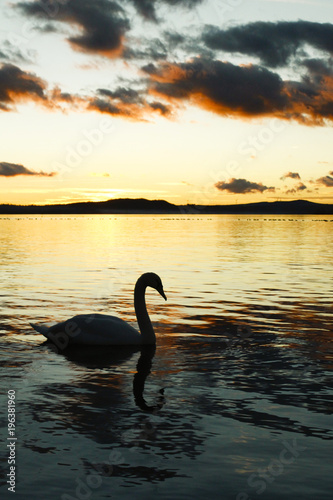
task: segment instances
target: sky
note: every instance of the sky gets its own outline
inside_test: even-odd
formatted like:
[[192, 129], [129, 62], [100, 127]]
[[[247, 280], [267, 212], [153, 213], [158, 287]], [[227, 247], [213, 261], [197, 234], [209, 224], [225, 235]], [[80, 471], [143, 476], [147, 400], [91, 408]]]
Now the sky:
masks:
[[0, 203], [25, 204], [48, 204], [128, 198], [163, 199], [176, 204], [193, 203], [203, 205], [302, 199], [324, 203], [333, 203], [333, 157], [332, 138], [333, 110], [333, 0], [0, 0]]

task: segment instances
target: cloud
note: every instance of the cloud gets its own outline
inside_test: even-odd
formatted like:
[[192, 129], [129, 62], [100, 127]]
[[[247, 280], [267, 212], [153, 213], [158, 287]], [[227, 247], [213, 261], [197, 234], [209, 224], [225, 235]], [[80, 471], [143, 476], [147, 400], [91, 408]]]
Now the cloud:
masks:
[[130, 104], [131, 103], [141, 103], [142, 101], [141, 93], [133, 88], [119, 87], [114, 91], [107, 89], [98, 89], [97, 91], [100, 95], [109, 97], [110, 99], [115, 100], [121, 101], [121, 102]]
[[127, 118], [137, 119], [140, 120], [142, 116], [145, 106], [145, 102], [142, 96], [142, 91], [127, 87], [119, 87], [114, 90], [111, 90], [103, 88], [97, 89], [96, 93], [97, 95], [90, 100], [88, 107], [89, 109], [116, 116], [121, 116]]
[[[323, 125], [333, 120], [333, 103], [331, 98], [333, 83], [333, 66], [332, 62], [333, 48], [333, 24], [301, 21], [294, 22], [256, 22], [229, 28], [224, 30], [214, 26], [208, 26], [203, 30], [201, 41], [212, 51], [225, 51], [259, 58], [260, 64], [267, 67], [276, 68], [291, 65], [291, 58], [295, 57], [293, 64], [293, 69], [300, 74], [299, 79], [284, 81], [281, 93], [286, 98], [287, 104], [284, 109], [284, 119], [295, 119], [302, 123], [310, 125]], [[306, 58], [306, 51], [309, 46], [322, 52], [322, 58]]]
[[178, 33], [174, 31], [165, 31], [163, 34], [165, 40], [170, 48], [173, 49], [178, 46], [184, 44], [182, 43], [186, 42], [186, 37], [182, 34]]
[[265, 186], [261, 183], [257, 183], [249, 181], [245, 179], [239, 179], [233, 178], [226, 182], [219, 182], [215, 184], [216, 188], [222, 191], [224, 190], [236, 194], [243, 194], [259, 192], [270, 191], [275, 191], [275, 187], [269, 187]]
[[129, 39], [130, 45], [133, 46], [126, 45], [123, 52], [123, 58], [126, 60], [151, 60], [155, 61], [167, 59], [168, 53], [167, 47], [165, 45], [159, 38], [155, 38], [148, 40], [140, 38], [140, 40], [134, 39], [133, 40]]
[[305, 59], [300, 62], [300, 65], [304, 67], [308, 70], [309, 77], [305, 77], [304, 80], [307, 81], [311, 80], [317, 83], [321, 83], [324, 77], [331, 76], [332, 74], [332, 62], [330, 59], [324, 60], [326, 59], [311, 58], [313, 59]]
[[58, 86], [55, 86], [49, 93], [49, 99], [55, 104], [61, 102], [70, 104], [75, 105], [77, 101], [78, 102], [82, 102], [82, 98], [78, 96], [73, 95], [69, 93], [63, 92], [61, 90]]
[[[295, 194], [299, 192], [301, 192], [309, 188], [302, 182], [299, 182], [291, 188], [286, 190], [285, 193], [288, 194]], [[280, 180], [284, 180], [290, 178], [290, 179], [300, 181], [301, 179], [299, 173], [295, 172], [288, 172], [281, 177]]]
[[285, 90], [290, 102], [290, 110], [294, 117], [301, 122], [312, 125], [323, 125], [328, 120], [333, 121], [333, 103], [332, 99], [333, 77], [333, 63], [331, 59], [324, 60], [312, 59], [303, 60], [300, 66], [306, 68], [307, 72], [304, 74], [299, 82], [291, 81], [285, 83]]
[[69, 107], [74, 108], [78, 107], [82, 109], [86, 107], [86, 97], [73, 95], [61, 91], [59, 87], [55, 87], [49, 90], [46, 82], [34, 74], [22, 70], [17, 66], [10, 64], [2, 64], [0, 67], [0, 110], [5, 111], [12, 111], [16, 109], [15, 106], [18, 103], [30, 101], [34, 101], [50, 109], [62, 110], [63, 111]]
[[15, 62], [22, 63], [22, 62], [29, 63], [33, 62], [32, 58], [33, 59], [35, 55], [34, 51], [31, 50], [25, 53], [25, 54], [18, 48], [8, 40], [2, 42], [0, 49], [0, 59], [7, 63], [11, 63]]
[[152, 111], [158, 111], [161, 115], [166, 116], [170, 114], [171, 110], [168, 106], [160, 102], [155, 101], [151, 102], [146, 98], [146, 89], [135, 90], [134, 88], [119, 87], [115, 90], [103, 89], [97, 89], [97, 96], [90, 99], [88, 106], [89, 109], [116, 116], [121, 116], [127, 118], [138, 120], [142, 120], [146, 114], [151, 114]]
[[[206, 27], [200, 36], [179, 34], [172, 30], [167, 32], [158, 16], [160, 7], [180, 7], [192, 9], [205, 0], [75, 0], [23, 0], [13, 5], [24, 15], [38, 20], [38, 29], [46, 32], [71, 28], [67, 40], [75, 50], [106, 57], [122, 57], [127, 69], [137, 70], [138, 60], [145, 75], [139, 91], [133, 82], [127, 88], [97, 89], [94, 95], [69, 95], [57, 88], [48, 91], [45, 83], [35, 75], [17, 69], [12, 79], [20, 80], [21, 88], [13, 87], [4, 80], [6, 75], [0, 71], [0, 110], [13, 110], [15, 102], [24, 99], [37, 100], [50, 108], [63, 110], [68, 108], [95, 111], [128, 118], [142, 120], [144, 116], [156, 112], [166, 117], [173, 116], [173, 112], [183, 105], [193, 105], [223, 116], [245, 119], [272, 116], [289, 121], [294, 120], [307, 125], [326, 125], [333, 121], [333, 63], [329, 56], [333, 54], [333, 24], [301, 21], [289, 22], [255, 22], [223, 29], [213, 26]], [[146, 20], [161, 24], [161, 37], [156, 37], [156, 28], [152, 38], [138, 38], [130, 31], [138, 16], [137, 12]], [[221, 50], [258, 57], [261, 64], [233, 64], [219, 59]], [[288, 64], [293, 56], [297, 56], [293, 63], [293, 68], [298, 76], [293, 80], [284, 81], [278, 73], [264, 65], [276, 68]], [[325, 58], [310, 58], [304, 53], [308, 46], [322, 51]], [[5, 58], [6, 54], [1, 45], [0, 52]]]
[[132, 2], [140, 14], [147, 19], [154, 21], [157, 21], [156, 10], [155, 8], [156, 0], [132, 0]]
[[38, 25], [34, 26], [34, 30], [41, 33], [47, 34], [51, 33], [55, 33], [59, 32], [57, 25], [50, 22], [51, 23], [49, 23], [42, 25]]
[[156, 111], [159, 111], [161, 115], [166, 116], [170, 114], [171, 112], [169, 107], [162, 103], [156, 101], [149, 104], [150, 108], [151, 108]]
[[112, 115], [119, 115], [121, 114], [126, 115], [125, 111], [121, 112], [120, 108], [116, 106], [105, 100], [98, 98], [92, 98], [88, 105], [88, 109], [98, 111], [102, 113], [106, 113]]
[[282, 111], [289, 102], [283, 92], [283, 82], [278, 75], [258, 66], [236, 66], [230, 63], [207, 59], [194, 58], [191, 62], [177, 64], [163, 63], [158, 67], [152, 64], [146, 65], [141, 69], [151, 77], [150, 91], [169, 100], [187, 100], [196, 105], [223, 115], [255, 116], [260, 115], [267, 115]]
[[285, 180], [287, 178], [296, 179], [300, 180], [301, 178], [299, 174], [294, 172], [289, 172], [285, 174], [281, 177], [281, 180]]
[[159, 22], [156, 7], [164, 3], [172, 7], [177, 6], [191, 8], [204, 0], [127, 0], [123, 1], [103, 0], [61, 0], [53, 2], [49, 0], [19, 1], [14, 7], [25, 15], [44, 20], [45, 24], [36, 29], [46, 33], [57, 31], [56, 23], [65, 23], [79, 30], [79, 34], [70, 36], [66, 38], [73, 48], [80, 51], [97, 54], [109, 57], [116, 57], [123, 53], [125, 36], [131, 27], [128, 14], [124, 8], [125, 4], [134, 6], [139, 14], [146, 19], [155, 22]]
[[199, 4], [204, 0], [130, 0], [130, 3], [133, 3], [139, 13], [146, 19], [151, 21], [158, 22], [158, 17], [156, 11], [156, 6], [159, 4], [164, 3], [172, 7], [181, 6], [179, 7], [192, 8]]
[[46, 85], [44, 81], [35, 75], [24, 71], [12, 64], [4, 64], [0, 66], [0, 109], [7, 111], [14, 109], [15, 101], [28, 100], [47, 101], [47, 98], [45, 94]]
[[68, 0], [65, 2], [51, 2], [44, 0], [36, 0], [28, 2], [19, 2], [15, 7], [20, 10], [23, 14], [36, 17], [46, 21], [53, 20], [53, 30], [55, 21], [71, 25], [79, 30], [79, 34], [68, 37], [68, 41], [74, 49], [78, 50], [112, 57], [121, 52], [125, 32], [130, 28], [130, 23], [126, 16], [124, 9], [117, 3], [113, 1], [103, 0]]
[[308, 187], [301, 182], [300, 182], [294, 188], [286, 190], [286, 194], [295, 194], [304, 190]]
[[[322, 177], [318, 179], [317, 180], [316, 182], [323, 185], [327, 187], [333, 187], [333, 177], [332, 177], [329, 175]], [[330, 172], [331, 176], [333, 173], [333, 172]]]
[[18, 175], [41, 176], [52, 177], [57, 174], [55, 172], [47, 173], [41, 171], [39, 172], [33, 171], [28, 169], [22, 165], [18, 164], [11, 163], [5, 162], [0, 162], [0, 176], [9, 177], [13, 177]]
[[142, 67], [145, 77], [112, 90], [103, 88], [97, 89], [94, 96], [68, 94], [57, 87], [48, 90], [46, 82], [34, 74], [23, 70], [12, 64], [0, 64], [0, 110], [9, 111], [15, 109], [15, 104], [24, 101], [35, 101], [51, 109], [59, 110], [74, 109], [91, 110], [141, 120], [144, 115], [157, 111], [164, 116], [171, 116], [174, 109], [187, 102], [223, 116], [242, 117], [273, 116], [288, 120], [294, 119], [306, 124], [322, 125], [333, 120], [333, 104], [330, 91], [333, 87], [333, 68], [329, 61], [305, 60], [303, 64], [307, 71], [300, 82], [283, 82], [279, 75], [258, 65], [240, 66], [205, 57], [182, 63], [169, 63], [161, 60], [159, 64], [150, 63]]
[[324, 125], [333, 120], [333, 103], [332, 99], [333, 77], [333, 61], [304, 60], [301, 66], [307, 70], [300, 81], [283, 81], [279, 75], [261, 66], [253, 65], [236, 65], [206, 56], [201, 58], [196, 57], [186, 63], [171, 63], [162, 61], [158, 64], [148, 63], [140, 69], [150, 78], [149, 90], [150, 94], [157, 94], [175, 105], [186, 102], [224, 116], [245, 117], [273, 116], [290, 121], [294, 120], [307, 125]]
[[333, 25], [328, 23], [318, 23], [299, 20], [294, 22], [254, 22], [243, 25], [232, 27], [224, 30], [210, 25], [205, 28], [202, 35], [202, 39], [206, 46], [213, 50], [220, 50], [232, 53], [245, 54], [251, 56], [258, 57], [264, 65], [275, 68], [287, 65], [292, 57], [296, 55], [306, 44], [333, 55]]

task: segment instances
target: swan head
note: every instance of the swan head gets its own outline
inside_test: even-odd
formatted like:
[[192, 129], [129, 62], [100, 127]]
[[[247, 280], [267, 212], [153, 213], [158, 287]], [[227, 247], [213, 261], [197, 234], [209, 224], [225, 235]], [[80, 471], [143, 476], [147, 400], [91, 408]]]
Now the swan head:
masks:
[[142, 275], [139, 279], [144, 281], [146, 286], [148, 286], [157, 290], [160, 295], [167, 301], [167, 297], [166, 297], [163, 289], [163, 285], [161, 279], [157, 274], [150, 272]]

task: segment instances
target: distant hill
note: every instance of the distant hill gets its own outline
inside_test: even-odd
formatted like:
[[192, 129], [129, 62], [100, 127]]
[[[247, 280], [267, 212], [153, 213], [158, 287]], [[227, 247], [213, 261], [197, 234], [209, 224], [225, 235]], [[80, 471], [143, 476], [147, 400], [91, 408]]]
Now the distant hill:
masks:
[[237, 205], [217, 205], [208, 207], [204, 207], [204, 212], [207, 213], [243, 214], [333, 214], [333, 204], [325, 204], [315, 203], [304, 200], [296, 200], [292, 201], [263, 202]]
[[323, 204], [315, 203], [304, 200], [251, 203], [249, 204], [225, 205], [175, 205], [163, 200], [131, 199], [117, 199], [101, 202], [85, 202], [66, 204], [36, 206], [38, 205], [18, 205], [4, 204], [0, 205], [0, 214], [93, 214], [207, 214], [324, 214], [328, 215], [333, 214], [333, 204]]
[[178, 207], [163, 200], [131, 199], [116, 199], [102, 202], [84, 202], [67, 204], [49, 205], [38, 206], [34, 205], [22, 206], [24, 205], [0, 205], [0, 213], [5, 214], [104, 214], [120, 214], [124, 213], [127, 214], [135, 213], [139, 214], [150, 213], [179, 213], [180, 211]]

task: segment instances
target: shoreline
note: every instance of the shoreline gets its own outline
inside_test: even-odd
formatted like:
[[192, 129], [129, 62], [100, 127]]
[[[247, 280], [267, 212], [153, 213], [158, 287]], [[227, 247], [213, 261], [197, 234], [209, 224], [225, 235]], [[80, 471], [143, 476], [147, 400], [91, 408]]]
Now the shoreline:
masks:
[[22, 205], [0, 204], [0, 215], [82, 215], [95, 214], [106, 215], [110, 214], [165, 215], [212, 215], [216, 214], [239, 215], [333, 215], [333, 204], [327, 204], [315, 203], [304, 200], [264, 202], [234, 205], [196, 205], [192, 204], [184, 205], [174, 205], [162, 200], [130, 199], [116, 199], [103, 202], [88, 202], [74, 203], [62, 205]]

